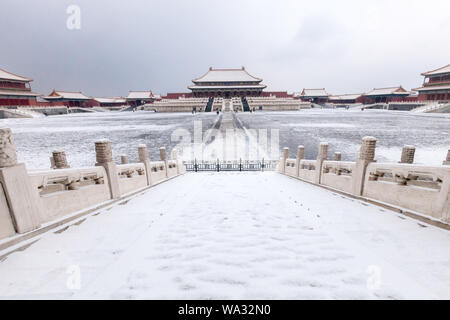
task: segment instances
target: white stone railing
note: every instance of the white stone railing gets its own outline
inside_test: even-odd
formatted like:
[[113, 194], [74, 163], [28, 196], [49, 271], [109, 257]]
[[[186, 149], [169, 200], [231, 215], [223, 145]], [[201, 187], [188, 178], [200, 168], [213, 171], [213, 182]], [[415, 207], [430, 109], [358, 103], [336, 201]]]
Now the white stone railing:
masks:
[[316, 170], [316, 164], [317, 166], [316, 160], [308, 160], [302, 159], [299, 164], [298, 177], [305, 180], [310, 182], [314, 182], [316, 174], [315, 172]]
[[279, 172], [305, 181], [331, 188], [356, 197], [370, 200], [383, 205], [389, 205], [417, 216], [424, 216], [450, 224], [450, 149], [442, 166], [413, 165], [415, 148], [411, 146], [405, 146], [402, 151], [400, 163], [376, 163], [374, 158], [376, 145], [376, 139], [372, 137], [364, 137], [362, 143], [359, 157], [355, 162], [340, 161], [341, 153], [335, 153], [335, 161], [328, 161], [328, 144], [324, 143], [320, 144], [317, 160], [303, 160], [304, 152], [303, 146], [299, 146], [296, 160], [288, 158], [289, 151], [286, 147], [277, 168]]
[[351, 193], [352, 187], [352, 176], [354, 169], [355, 171], [356, 162], [338, 161], [324, 161], [322, 167], [321, 184], [329, 186], [346, 192]]
[[450, 222], [449, 190], [450, 186], [450, 166], [431, 166], [406, 164], [372, 163], [367, 166], [363, 191], [363, 196], [374, 199], [400, 207], [425, 214], [444, 221]]
[[117, 165], [117, 171], [119, 178], [119, 184], [120, 194], [123, 195], [147, 186], [147, 181], [145, 167], [144, 163], [137, 163], [133, 164], [127, 164]]
[[45, 223], [73, 212], [75, 212], [106, 201], [110, 199], [110, 195], [106, 173], [104, 167], [84, 167], [86, 168], [49, 170], [33, 170], [28, 173], [33, 189], [37, 191], [40, 209], [41, 207], [39, 220], [40, 224]]
[[17, 156], [10, 128], [0, 128], [0, 239], [11, 237], [18, 233], [26, 233], [40, 228], [42, 224], [46, 224], [59, 219], [68, 219], [75, 214], [81, 214], [90, 208], [97, 207], [161, 182], [186, 172], [184, 165], [178, 159], [175, 150], [172, 154], [173, 160], [167, 160], [165, 148], [160, 149], [161, 161], [150, 162], [146, 145], [138, 146], [139, 163], [129, 164], [126, 155], [121, 156], [122, 164], [116, 164], [112, 159], [112, 150], [108, 140], [95, 141], [96, 165], [91, 167], [70, 168], [64, 151], [55, 150], [50, 158], [52, 170], [37, 170], [27, 171], [24, 164], [17, 163]]

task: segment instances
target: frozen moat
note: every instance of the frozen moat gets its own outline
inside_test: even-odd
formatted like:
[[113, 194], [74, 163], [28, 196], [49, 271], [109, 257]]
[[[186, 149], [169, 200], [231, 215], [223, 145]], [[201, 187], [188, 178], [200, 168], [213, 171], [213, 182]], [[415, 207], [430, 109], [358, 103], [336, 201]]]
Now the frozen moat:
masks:
[[[361, 138], [368, 135], [378, 137], [376, 158], [380, 161], [399, 161], [402, 146], [408, 144], [416, 146], [416, 163], [441, 164], [450, 145], [450, 114], [414, 114], [405, 112], [333, 110], [306, 110], [308, 111], [240, 113], [236, 115], [248, 129], [279, 129], [280, 148], [287, 146], [293, 152], [300, 143], [305, 146], [306, 158], [315, 158], [319, 141], [329, 141], [331, 154], [336, 151], [342, 152], [343, 160], [354, 160], [358, 154]], [[215, 113], [204, 114], [174, 113], [170, 114], [145, 112], [115, 113], [78, 114], [32, 119], [0, 119], [0, 125], [10, 127], [13, 132], [20, 160], [25, 162], [29, 168], [49, 168], [49, 157], [53, 149], [65, 150], [70, 163], [73, 167], [91, 165], [95, 162], [93, 149], [94, 141], [103, 138], [111, 139], [115, 159], [119, 161], [121, 154], [128, 154], [131, 163], [137, 161], [136, 145], [143, 143], [147, 145], [152, 159], [159, 158], [159, 148], [164, 145], [170, 150], [179, 142], [171, 141], [171, 134], [177, 129], [185, 129], [193, 135], [195, 121], [202, 121], [203, 130], [212, 127], [217, 117]]]

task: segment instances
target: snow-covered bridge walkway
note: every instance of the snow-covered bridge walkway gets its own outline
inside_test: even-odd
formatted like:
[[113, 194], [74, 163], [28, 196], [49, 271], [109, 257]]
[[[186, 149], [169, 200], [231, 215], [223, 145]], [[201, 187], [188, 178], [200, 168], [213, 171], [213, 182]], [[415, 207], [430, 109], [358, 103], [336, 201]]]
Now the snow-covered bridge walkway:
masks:
[[273, 298], [299, 299], [432, 298], [450, 298], [450, 232], [427, 225], [385, 209], [336, 194], [327, 190], [273, 172], [259, 173], [206, 173], [188, 174], [150, 189], [132, 198], [90, 215], [79, 223], [57, 232], [50, 232], [25, 250], [13, 253], [0, 263], [0, 298], [148, 298], [175, 299], [240, 298], [244, 299]]

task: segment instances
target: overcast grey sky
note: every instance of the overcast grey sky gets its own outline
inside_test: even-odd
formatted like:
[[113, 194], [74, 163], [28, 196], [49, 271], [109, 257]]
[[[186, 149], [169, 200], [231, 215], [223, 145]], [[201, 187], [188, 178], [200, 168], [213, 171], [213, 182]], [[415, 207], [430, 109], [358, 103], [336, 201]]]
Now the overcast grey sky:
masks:
[[[450, 0], [344, 1], [292, 1], [200, 0], [196, 1], [82, 0], [0, 0], [0, 68], [33, 78], [32, 89], [47, 95], [52, 89], [80, 91], [93, 96], [127, 95], [128, 90], [151, 90], [155, 93], [185, 92], [192, 79], [202, 75], [210, 66], [223, 68], [245, 66], [250, 73], [263, 79], [269, 90], [299, 91], [303, 88], [325, 87], [330, 93], [354, 93], [367, 91], [375, 87], [402, 85], [408, 89], [420, 86], [422, 81], [420, 73], [450, 63]], [[65, 12], [71, 4], [78, 5], [81, 11], [81, 29], [69, 30], [66, 25], [69, 15]]]

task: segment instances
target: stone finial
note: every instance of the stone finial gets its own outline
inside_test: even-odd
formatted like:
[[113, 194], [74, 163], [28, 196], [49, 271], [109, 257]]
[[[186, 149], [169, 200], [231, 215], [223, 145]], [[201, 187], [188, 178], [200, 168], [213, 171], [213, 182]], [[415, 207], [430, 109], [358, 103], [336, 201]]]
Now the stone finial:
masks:
[[318, 159], [322, 159], [326, 160], [328, 157], [328, 143], [326, 142], [321, 142], [319, 145]]
[[341, 153], [339, 152], [335, 152], [334, 155], [334, 161], [341, 161], [342, 157]]
[[374, 161], [375, 156], [376, 142], [376, 138], [369, 136], [367, 136], [362, 139], [362, 142], [360, 150], [360, 158], [361, 160]]
[[172, 152], [172, 159], [174, 160], [178, 160], [178, 153], [176, 149], [173, 149]]
[[415, 148], [416, 147], [410, 146], [404, 146], [402, 149], [402, 151], [400, 163], [406, 163], [411, 164], [414, 162]]
[[112, 152], [111, 148], [110, 141], [106, 139], [102, 140], [100, 140], [95, 142], [96, 160], [98, 164], [112, 162]]
[[166, 149], [165, 147], [161, 147], [160, 150], [160, 157], [161, 161], [166, 161], [167, 159]]
[[54, 163], [55, 168], [58, 169], [70, 168], [70, 166], [68, 164], [66, 154], [64, 151], [59, 150], [55, 150], [52, 152], [52, 156]]
[[15, 166], [17, 163], [17, 156], [16, 149], [12, 137], [11, 128], [0, 128], [0, 168], [7, 167]]
[[147, 146], [145, 144], [142, 144], [138, 145], [138, 152], [139, 162], [144, 162], [149, 159], [148, 155], [148, 153]]
[[299, 147], [298, 145], [297, 152], [297, 159], [300, 160], [304, 159], [304, 146], [300, 145]]
[[289, 157], [289, 148], [287, 147], [286, 146], [283, 150], [283, 157], [284, 159], [288, 159]]
[[50, 167], [51, 169], [55, 169], [56, 168], [55, 163], [53, 156], [51, 156], [49, 157], [50, 163]]
[[450, 148], [447, 153], [446, 159], [443, 163], [443, 165], [450, 165]]
[[122, 156], [121, 154], [121, 164], [128, 164], [129, 162], [128, 163], [128, 159], [127, 155], [123, 154]]

